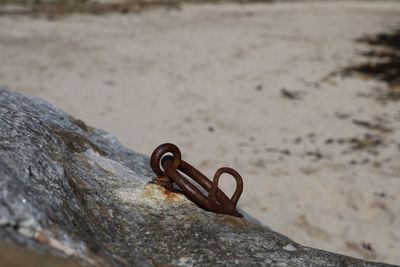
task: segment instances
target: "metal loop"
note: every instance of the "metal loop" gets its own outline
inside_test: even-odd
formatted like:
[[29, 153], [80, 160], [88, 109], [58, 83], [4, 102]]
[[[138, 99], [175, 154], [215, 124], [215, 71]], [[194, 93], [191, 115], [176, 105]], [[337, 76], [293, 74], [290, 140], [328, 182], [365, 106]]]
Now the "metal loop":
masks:
[[[218, 169], [212, 182], [200, 172], [188, 163], [181, 159], [181, 154], [179, 150], [175, 145], [167, 143], [157, 147], [151, 156], [150, 163], [152, 169], [157, 175], [156, 182], [170, 190], [172, 189], [172, 182], [174, 182], [187, 197], [197, 205], [202, 208], [209, 211], [224, 214], [240, 217], [244, 217], [236, 209], [237, 202], [243, 190], [243, 182], [241, 177], [235, 170], [226, 167]], [[237, 187], [233, 195], [230, 200], [218, 187], [219, 176], [224, 173], [229, 173], [234, 177], [237, 183]], [[183, 176], [182, 173], [189, 177], [208, 192], [208, 196], [202, 193], [200, 189]], [[170, 153], [173, 155], [164, 155]]]
[[[219, 193], [217, 198], [214, 199], [204, 195], [200, 190], [189, 181], [181, 175], [177, 169], [173, 166], [172, 162], [172, 158], [168, 159], [163, 162], [163, 167], [167, 175], [183, 192], [190, 200], [200, 207], [208, 211], [240, 217], [243, 216], [236, 210], [236, 206], [232, 202], [218, 187], [215, 191]], [[180, 165], [179, 170], [190, 177], [207, 191], [209, 191], [213, 185], [211, 181], [189, 164], [182, 160]], [[196, 175], [192, 175], [195, 170], [197, 173]], [[220, 201], [215, 201], [217, 199]]]
[[[182, 161], [180, 167], [179, 165], [179, 170], [194, 180], [209, 193], [213, 185], [212, 181], [211, 181], [204, 175], [199, 171], [196, 169], [191, 165], [183, 160]], [[218, 203], [224, 206], [232, 206], [232, 203], [230, 199], [226, 195], [223, 191], [218, 188], [217, 187], [216, 194], [216, 199]]]
[[165, 172], [160, 168], [160, 164], [165, 154], [170, 153], [173, 155], [173, 165], [177, 168], [178, 168], [181, 162], [181, 153], [179, 149], [176, 145], [169, 143], [165, 143], [160, 145], [159, 145], [153, 152], [150, 159], [150, 165], [154, 173], [159, 177], [163, 177], [165, 176]]
[[227, 173], [231, 175], [235, 178], [236, 182], [236, 189], [230, 200], [234, 205], [236, 209], [236, 207], [237, 203], [242, 193], [243, 189], [243, 182], [242, 178], [238, 172], [231, 168], [227, 167], [223, 167], [219, 169], [218, 169], [214, 176], [211, 189], [210, 188], [209, 196], [208, 196], [212, 201], [216, 201], [217, 199], [216, 192], [217, 194], [219, 180], [220, 176], [224, 173]]

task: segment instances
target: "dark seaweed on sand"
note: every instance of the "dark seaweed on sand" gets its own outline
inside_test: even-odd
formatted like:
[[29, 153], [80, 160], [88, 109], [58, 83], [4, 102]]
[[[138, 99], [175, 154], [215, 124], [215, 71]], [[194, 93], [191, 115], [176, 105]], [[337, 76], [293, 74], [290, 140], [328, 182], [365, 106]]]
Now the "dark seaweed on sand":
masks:
[[356, 39], [357, 42], [370, 45], [370, 50], [362, 52], [362, 55], [368, 58], [368, 61], [364, 63], [346, 68], [346, 72], [357, 72], [382, 81], [392, 86], [400, 85], [400, 29], [399, 29], [389, 33], [380, 33], [374, 36], [366, 36]]
[[356, 39], [356, 42], [368, 45], [368, 50], [365, 50], [360, 54], [367, 59], [366, 62], [352, 66], [347, 67], [341, 71], [341, 74], [345, 76], [350, 76], [356, 74], [360, 74], [366, 77], [378, 80], [387, 84], [389, 86], [383, 91], [378, 92], [375, 96], [376, 99], [384, 102], [388, 101], [396, 101], [400, 100], [400, 28], [384, 33], [380, 33], [373, 35], [369, 35]]

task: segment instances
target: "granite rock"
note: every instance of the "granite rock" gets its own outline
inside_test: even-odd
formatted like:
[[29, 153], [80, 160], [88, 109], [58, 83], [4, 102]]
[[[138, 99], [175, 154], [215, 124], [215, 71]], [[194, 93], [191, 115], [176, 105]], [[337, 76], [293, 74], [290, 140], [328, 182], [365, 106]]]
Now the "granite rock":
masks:
[[385, 264], [364, 261], [303, 246], [259, 223], [246, 214], [244, 219], [207, 212], [197, 207], [182, 195], [168, 191], [149, 182], [155, 178], [149, 166], [148, 157], [132, 151], [122, 146], [115, 137], [104, 131], [93, 128], [40, 99], [6, 91], [0, 89], [0, 243], [17, 245], [38, 251], [44, 251], [75, 258], [90, 266], [292, 266], [390, 266]]

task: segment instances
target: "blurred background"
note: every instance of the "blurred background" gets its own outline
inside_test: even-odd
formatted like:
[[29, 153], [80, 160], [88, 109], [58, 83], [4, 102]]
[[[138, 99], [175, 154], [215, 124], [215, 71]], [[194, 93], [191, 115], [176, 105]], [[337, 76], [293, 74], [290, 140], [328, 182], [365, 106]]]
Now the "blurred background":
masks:
[[[198, 1], [162, 0], [158, 1], [80, 0], [0, 0], [0, 87], [45, 99], [92, 126], [104, 129], [118, 137], [123, 144], [133, 150], [148, 155], [161, 143], [172, 142], [179, 146], [186, 160], [210, 177], [220, 166], [231, 166], [241, 173], [245, 187], [239, 206], [264, 224], [302, 244], [369, 260], [400, 264], [400, 1]], [[33, 266], [39, 256], [37, 267], [57, 259], [3, 246], [0, 250], [0, 266]], [[221, 187], [228, 192], [234, 192], [234, 179], [221, 179]], [[61, 261], [47, 266], [78, 266], [74, 263]]]

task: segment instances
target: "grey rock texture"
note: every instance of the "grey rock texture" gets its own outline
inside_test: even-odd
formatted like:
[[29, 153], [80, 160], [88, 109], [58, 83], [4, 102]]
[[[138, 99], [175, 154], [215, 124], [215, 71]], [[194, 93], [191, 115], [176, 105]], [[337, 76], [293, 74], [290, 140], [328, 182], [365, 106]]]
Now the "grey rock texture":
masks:
[[287, 238], [255, 222], [248, 216], [244, 219], [210, 213], [198, 208], [183, 196], [149, 183], [155, 177], [148, 166], [148, 158], [123, 147], [116, 138], [101, 130], [94, 129], [40, 99], [0, 90], [0, 243], [13, 244], [41, 251], [49, 251], [57, 254], [76, 258], [89, 265], [112, 266], [320, 266], [390, 266], [382, 263], [373, 263], [302, 246]]

